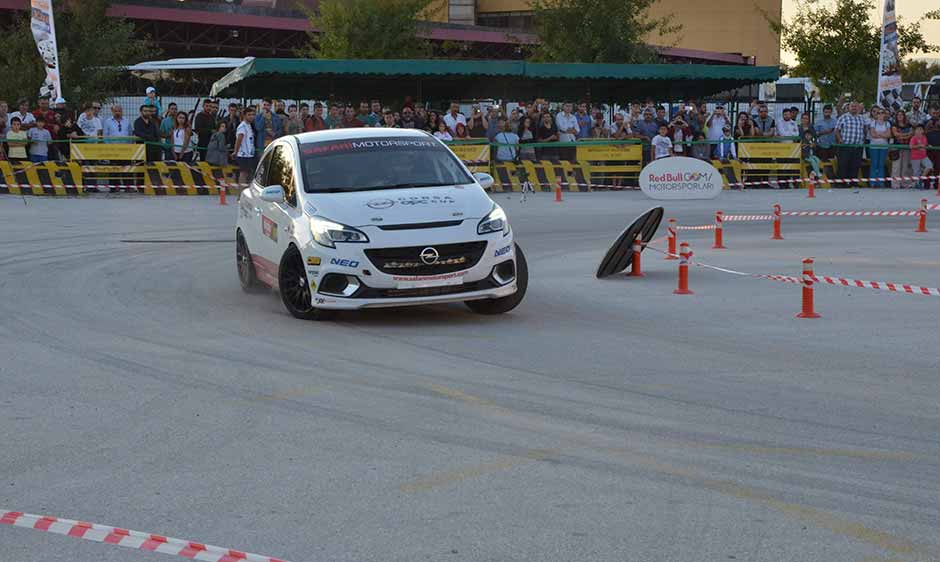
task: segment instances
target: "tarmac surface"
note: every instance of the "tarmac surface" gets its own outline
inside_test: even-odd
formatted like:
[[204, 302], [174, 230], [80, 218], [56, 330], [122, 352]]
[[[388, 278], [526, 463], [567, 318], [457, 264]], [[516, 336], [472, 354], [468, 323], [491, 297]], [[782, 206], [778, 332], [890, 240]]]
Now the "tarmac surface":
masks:
[[[657, 203], [632, 192], [567, 195], [560, 205], [543, 193], [521, 205], [517, 195], [497, 194], [529, 259], [529, 294], [519, 309], [502, 317], [478, 317], [459, 305], [349, 313], [330, 323], [302, 322], [287, 316], [276, 294], [244, 295], [234, 273], [234, 204], [223, 208], [210, 198], [91, 197], [82, 199], [0, 197], [0, 508], [109, 524], [305, 562], [334, 561], [796, 561], [859, 562], [940, 560], [940, 354], [937, 350], [940, 298], [829, 286], [816, 287], [817, 320], [798, 320], [801, 287], [691, 268], [691, 296], [675, 296], [676, 262], [644, 252], [645, 278], [594, 279], [594, 271], [611, 241], [639, 214]], [[726, 223], [725, 250], [711, 250], [712, 232], [682, 232], [702, 262], [748, 272], [799, 275], [801, 258], [815, 256], [819, 274], [940, 287], [940, 213], [930, 215], [927, 234], [915, 234], [916, 217], [783, 218], [783, 241], [770, 241], [771, 223]], [[777, 200], [786, 209], [916, 209], [924, 192], [819, 191], [814, 201], [795, 191], [725, 192], [715, 201], [665, 202], [666, 214], [687, 225], [712, 223], [714, 211], [766, 214]], [[150, 561], [168, 557], [0, 525], [0, 562]]]

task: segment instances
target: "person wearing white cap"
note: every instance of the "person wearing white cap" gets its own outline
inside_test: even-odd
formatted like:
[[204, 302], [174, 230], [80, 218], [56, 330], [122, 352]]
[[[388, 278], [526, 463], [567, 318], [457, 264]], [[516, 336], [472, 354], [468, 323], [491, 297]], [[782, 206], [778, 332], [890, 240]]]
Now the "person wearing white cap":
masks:
[[156, 95], [156, 89], [152, 86], [148, 86], [146, 90], [147, 99], [145, 100], [144, 105], [154, 106], [156, 110], [155, 115], [158, 120], [164, 117], [162, 105], [160, 101]]

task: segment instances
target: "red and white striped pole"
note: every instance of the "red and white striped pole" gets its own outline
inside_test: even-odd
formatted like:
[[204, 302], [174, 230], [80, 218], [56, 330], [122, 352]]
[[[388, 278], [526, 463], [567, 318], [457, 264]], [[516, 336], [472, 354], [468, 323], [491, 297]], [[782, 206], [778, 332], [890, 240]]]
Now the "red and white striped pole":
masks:
[[818, 318], [822, 317], [814, 311], [814, 282], [812, 278], [814, 275], [814, 260], [811, 258], [806, 258], [803, 260], [802, 293], [802, 311], [795, 317], [800, 318]]
[[677, 220], [674, 218], [669, 218], [668, 221], [669, 224], [667, 230], [668, 235], [667, 244], [667, 254], [664, 260], [674, 260], [679, 259], [677, 256]]
[[226, 199], [227, 191], [226, 185], [223, 183], [219, 183], [218, 187], [219, 195], [219, 206], [223, 206], [227, 205]]
[[815, 185], [816, 181], [814, 177], [810, 177], [808, 180], [808, 185], [807, 187], [808, 191], [807, 198], [815, 198]]
[[782, 240], [783, 238], [781, 234], [781, 217], [782, 209], [780, 204], [774, 204], [773, 209], [773, 233], [771, 239], [776, 240]]
[[719, 210], [716, 211], [715, 222], [714, 244], [712, 248], [715, 249], [727, 249], [723, 244], [723, 211]]
[[680, 261], [678, 269], [678, 285], [676, 290], [674, 290], [674, 294], [681, 295], [688, 295], [695, 294], [688, 288], [688, 265], [692, 255], [688, 243], [682, 242], [680, 245]]
[[561, 181], [559, 178], [556, 182], [555, 193], [555, 197], [554, 201], [559, 203], [562, 202], [562, 192]]
[[634, 277], [643, 277], [646, 275], [642, 272], [641, 263], [641, 254], [643, 246], [642, 234], [637, 234], [632, 247], [632, 264], [629, 276]]
[[926, 233], [927, 231], [926, 225], [927, 211], [927, 199], [921, 199], [921, 207], [918, 214], [919, 216], [918, 225], [915, 232], [920, 233]]

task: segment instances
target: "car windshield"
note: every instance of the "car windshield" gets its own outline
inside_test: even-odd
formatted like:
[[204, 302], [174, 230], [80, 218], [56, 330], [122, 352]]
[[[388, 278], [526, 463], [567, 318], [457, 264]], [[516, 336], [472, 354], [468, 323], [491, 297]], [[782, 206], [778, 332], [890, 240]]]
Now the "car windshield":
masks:
[[305, 191], [309, 193], [359, 191], [387, 189], [406, 187], [424, 187], [468, 184], [474, 181], [449, 150], [433, 139], [417, 137], [376, 137], [300, 144]]

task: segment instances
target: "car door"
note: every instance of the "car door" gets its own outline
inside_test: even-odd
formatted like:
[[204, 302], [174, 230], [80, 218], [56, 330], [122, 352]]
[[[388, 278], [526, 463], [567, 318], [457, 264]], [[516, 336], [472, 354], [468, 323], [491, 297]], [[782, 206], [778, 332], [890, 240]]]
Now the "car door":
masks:
[[297, 188], [299, 184], [296, 171], [294, 150], [290, 142], [284, 141], [275, 146], [271, 152], [271, 156], [267, 180], [269, 185], [281, 185], [285, 195], [284, 202], [267, 203], [266, 211], [270, 220], [267, 228], [278, 229], [277, 234], [271, 237], [278, 264], [280, 258], [287, 249], [293, 238], [295, 224], [299, 224], [303, 212], [298, 207], [298, 199]]
[[276, 246], [274, 240], [278, 234], [271, 218], [271, 203], [266, 202], [261, 199], [261, 193], [269, 184], [269, 174], [272, 151], [267, 151], [262, 157], [256, 170], [249, 189], [251, 191], [252, 215], [251, 219], [253, 223], [250, 229], [252, 236], [250, 240], [246, 240], [252, 253], [257, 273], [262, 280], [269, 284], [275, 284], [277, 275], [277, 265], [281, 256], [276, 255]]

